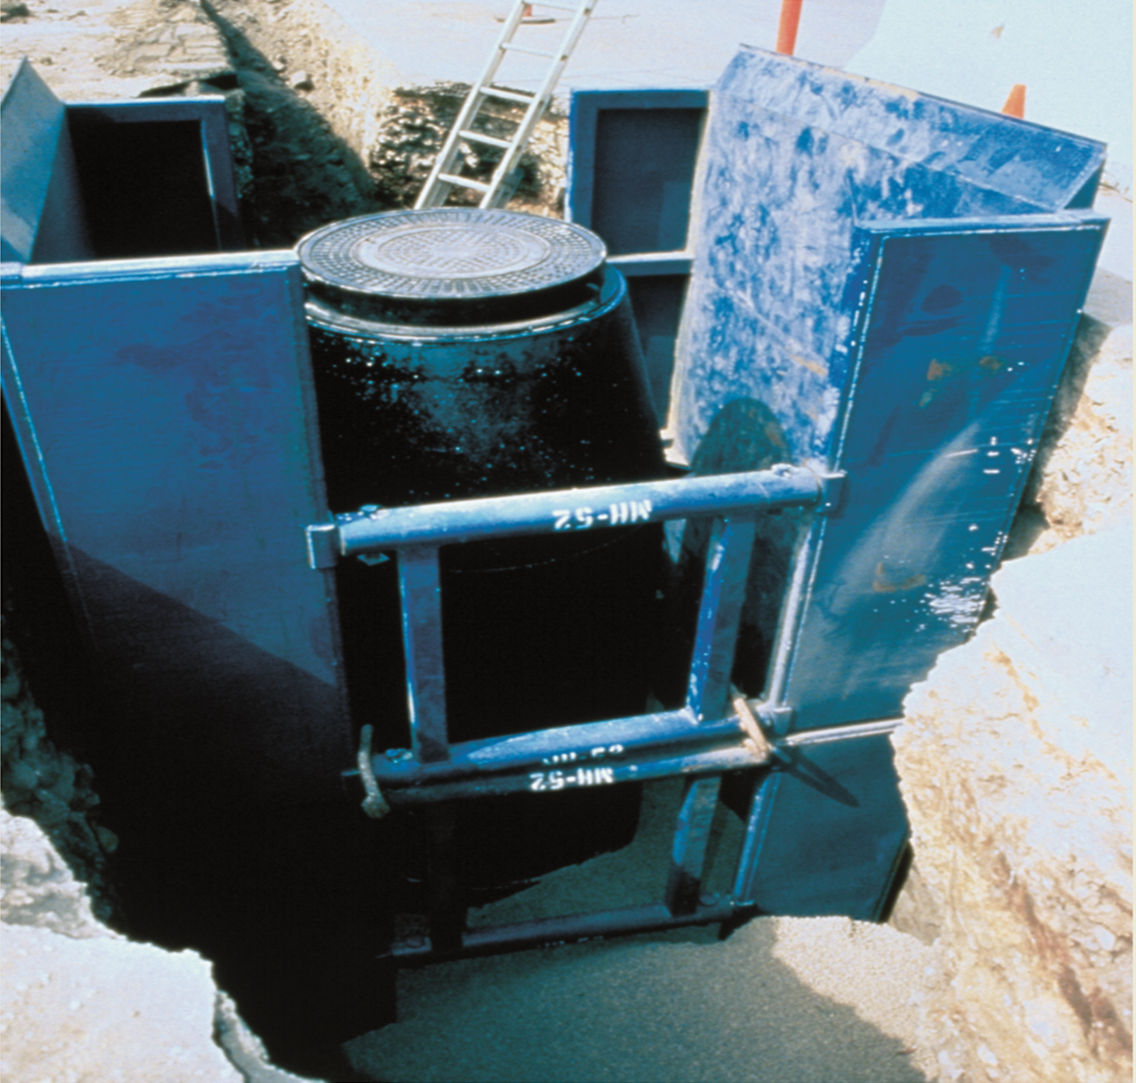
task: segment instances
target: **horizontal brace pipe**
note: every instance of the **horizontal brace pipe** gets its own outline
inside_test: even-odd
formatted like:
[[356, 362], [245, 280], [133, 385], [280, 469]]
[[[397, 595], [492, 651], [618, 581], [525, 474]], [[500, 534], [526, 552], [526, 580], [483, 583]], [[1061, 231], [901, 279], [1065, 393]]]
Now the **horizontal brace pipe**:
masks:
[[839, 741], [890, 734], [901, 727], [904, 719], [898, 718], [815, 729], [792, 734], [774, 742], [774, 747], [782, 749], [803, 748]]
[[[392, 808], [418, 807], [438, 802], [470, 799], [519, 793], [551, 794], [631, 782], [644, 782], [677, 776], [691, 777], [718, 774], [766, 765], [772, 761], [771, 751], [756, 749], [751, 742], [690, 753], [666, 753], [637, 758], [633, 761], [617, 759], [572, 763], [502, 774], [477, 775], [435, 782], [431, 780], [417, 785], [384, 788], [383, 796]], [[379, 784], [385, 787], [385, 780], [379, 777]]]
[[[611, 759], [658, 752], [679, 745], [691, 752], [737, 743], [747, 735], [736, 715], [700, 725], [687, 708], [671, 711], [554, 728], [513, 735], [452, 744], [448, 761], [422, 764], [407, 749], [393, 750], [371, 756], [372, 772], [384, 787], [416, 786], [457, 779], [552, 766], [606, 766]], [[345, 773], [349, 778], [359, 774], [353, 770]]]
[[693, 914], [673, 916], [663, 904], [649, 904], [597, 912], [556, 917], [466, 931], [463, 935], [461, 948], [456, 952], [435, 952], [427, 936], [395, 941], [389, 955], [398, 966], [409, 966], [428, 964], [442, 958], [450, 959], [523, 950], [534, 947], [558, 945], [633, 933], [657, 931], [694, 925], [711, 924], [728, 921], [737, 916], [739, 908], [729, 894], [703, 896]]
[[348, 557], [415, 545], [440, 545], [529, 534], [572, 533], [638, 523], [751, 510], [831, 504], [830, 492], [841, 475], [822, 476], [805, 467], [780, 466], [763, 471], [594, 487], [336, 514], [334, 523], [308, 527], [309, 551], [313, 568], [333, 567], [335, 556]]
[[[669, 762], [716, 750], [732, 750], [751, 733], [737, 715], [699, 725], [688, 708], [680, 710], [549, 729], [510, 736], [458, 743], [450, 747], [451, 759], [442, 762], [422, 764], [405, 748], [369, 757], [373, 776], [388, 794], [457, 781], [472, 781], [492, 775], [558, 769], [572, 773], [578, 768], [612, 767], [618, 760], [636, 756], [667, 757]], [[902, 719], [891, 719], [805, 731], [778, 739], [762, 735], [773, 760], [787, 759], [792, 749], [891, 733], [902, 725]], [[344, 780], [360, 777], [358, 769], [343, 771]], [[762, 704], [750, 705], [761, 716]]]

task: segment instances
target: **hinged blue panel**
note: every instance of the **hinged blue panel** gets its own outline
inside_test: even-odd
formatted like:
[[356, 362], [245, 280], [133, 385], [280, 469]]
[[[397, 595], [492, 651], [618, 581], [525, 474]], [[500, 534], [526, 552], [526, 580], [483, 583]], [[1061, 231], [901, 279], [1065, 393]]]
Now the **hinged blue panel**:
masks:
[[764, 775], [758, 785], [750, 818], [746, 854], [734, 891], [739, 902], [756, 906], [760, 913], [797, 916], [847, 915], [859, 920], [879, 920], [908, 834], [907, 820], [887, 734], [839, 740], [792, 749], [788, 763]]
[[339, 681], [337, 634], [330, 576], [309, 571], [301, 538], [305, 525], [328, 518], [319, 462], [299, 267], [291, 252], [25, 268], [18, 281], [6, 283], [4, 389], [45, 524], [100, 665], [122, 704], [114, 739], [130, 750], [135, 778], [157, 804], [186, 801], [191, 791], [207, 788], [211, 801], [253, 800], [286, 795], [289, 801], [336, 794], [338, 773], [352, 758]]
[[[758, 540], [735, 676], [752, 696], [762, 691], [776, 732], [800, 734], [899, 716], [910, 684], [924, 678], [941, 651], [965, 641], [978, 619], [1065, 360], [1107, 222], [1087, 207], [1105, 154], [1099, 143], [758, 50], [743, 49], [713, 91], [695, 204], [694, 268], [679, 338], [669, 418], [676, 454], [698, 473], [758, 469], [780, 460], [844, 470], [848, 476], [836, 510], [828, 516], [766, 520]], [[801, 750], [799, 762], [772, 771], [757, 789], [737, 895], [771, 913], [877, 916], [907, 832], [886, 736], [842, 740]], [[698, 551], [698, 538], [687, 532], [682, 566]]]
[[857, 332], [854, 367], [841, 397], [847, 406], [828, 456], [849, 475], [843, 513], [823, 523], [823, 544], [795, 646], [783, 699], [796, 710], [798, 729], [896, 716], [912, 683], [924, 679], [939, 653], [966, 641], [979, 619], [991, 574], [1000, 558], [1071, 341], [1103, 233], [1104, 221], [1086, 212], [1069, 212], [1067, 221], [972, 224], [864, 229], [855, 241], [870, 251], [869, 303]]
[[[77, 260], [91, 258], [93, 253], [84, 226], [82, 205], [64, 107], [24, 58], [6, 90], [0, 108], [0, 245], [3, 260], [29, 262], [34, 258], [49, 259], [55, 256]], [[52, 225], [44, 229], [45, 219], [52, 219]]]
[[[782, 615], [769, 698], [793, 709], [799, 730], [896, 716], [907, 688], [929, 670], [939, 652], [964, 640], [975, 622], [1024, 482], [1093, 269], [1106, 221], [1092, 212], [1059, 210], [1081, 194], [1104, 160], [1101, 144], [749, 48], [738, 55], [714, 92], [706, 140], [695, 269], [681, 332], [670, 416], [676, 451], [700, 472], [755, 469], [778, 459], [847, 470], [843, 513], [814, 526], [808, 547], [799, 550], [798, 588]], [[780, 524], [767, 532], [766, 580], [753, 588], [772, 596], [787, 587], [789, 533]]]

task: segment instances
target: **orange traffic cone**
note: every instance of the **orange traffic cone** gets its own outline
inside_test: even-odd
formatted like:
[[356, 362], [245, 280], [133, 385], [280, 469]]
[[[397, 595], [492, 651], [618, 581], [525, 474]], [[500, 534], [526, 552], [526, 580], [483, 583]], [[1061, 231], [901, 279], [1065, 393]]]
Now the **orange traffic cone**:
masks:
[[1003, 114], [1019, 118], [1024, 118], [1026, 90], [1026, 84], [1015, 84], [1012, 88], [1001, 111]]
[[783, 54], [792, 55], [794, 51], [803, 0], [782, 0], [776, 47], [776, 51]]

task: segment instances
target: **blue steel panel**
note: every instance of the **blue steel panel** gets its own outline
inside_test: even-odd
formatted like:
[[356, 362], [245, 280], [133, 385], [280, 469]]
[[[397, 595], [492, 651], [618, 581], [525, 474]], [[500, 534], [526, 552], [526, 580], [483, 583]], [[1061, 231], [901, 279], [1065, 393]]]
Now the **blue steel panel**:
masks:
[[[975, 624], [1061, 371], [1105, 227], [1103, 218], [1065, 209], [1088, 202], [1105, 152], [1101, 144], [748, 48], [737, 56], [714, 92], [702, 161], [695, 266], [679, 340], [669, 422], [677, 452], [698, 473], [757, 469], [779, 460], [847, 471], [846, 493], [838, 514], [816, 517], [797, 543], [793, 516], [762, 523], [747, 607], [759, 652], [741, 642], [737, 670], [755, 653], [753, 680], [765, 679], [769, 719], [780, 734], [897, 716], [911, 682], [924, 678], [939, 652], [964, 640]], [[907, 832], [886, 736], [797, 749], [795, 764], [763, 775], [739, 875], [739, 898], [772, 913], [877, 915]], [[789, 552], [797, 561], [779, 619], [765, 602], [789, 586]], [[772, 669], [765, 674], [766, 635], [777, 625]]]
[[291, 252], [27, 268], [5, 283], [5, 390], [46, 527], [68, 577], [76, 608], [121, 709], [113, 739], [130, 748], [138, 782], [158, 804], [198, 799], [204, 787], [216, 801], [333, 796], [351, 752], [339, 684], [337, 634], [330, 577], [309, 571], [299, 539], [304, 525], [327, 516], [316, 436], [299, 267]]
[[666, 417], [677, 333], [690, 271], [687, 247], [695, 172], [709, 95], [708, 91], [684, 89], [641, 89], [614, 91], [575, 91], [571, 97], [566, 217], [597, 232], [608, 247], [614, 264], [626, 275], [648, 373], [653, 401], [660, 420]]
[[[964, 194], [971, 185], [1050, 211], [1066, 208], [1083, 198], [1084, 188], [1098, 175], [1104, 159], [1104, 145], [1090, 139], [774, 53], [743, 46], [717, 84], [713, 95], [715, 111], [726, 102], [731, 124], [739, 122], [749, 130], [736, 133], [747, 140], [770, 130], [765, 126], [778, 115], [790, 119], [805, 153], [826, 154], [820, 138], [836, 139], [826, 147], [829, 155], [838, 150], [848, 177], [868, 206], [893, 198], [903, 206], [910, 198], [896, 183], [912, 164], [936, 175], [934, 191], [924, 189], [912, 197], [917, 206], [909, 206], [905, 216], [944, 217], [967, 213], [960, 207], [951, 214], [932, 210], [958, 199], [983, 198]], [[881, 152], [878, 157], [853, 149], [852, 143]], [[740, 102], [750, 105], [742, 116], [735, 111]], [[711, 121], [721, 132], [724, 117]], [[791, 140], [777, 157], [795, 146]], [[913, 179], [922, 188], [918, 173]]]
[[761, 913], [796, 916], [846, 915], [859, 920], [878, 920], [909, 833], [887, 734], [836, 741], [793, 749], [790, 763], [765, 774], [757, 789], [748, 830], [754, 841], [754, 859], [742, 866], [734, 892], [738, 904], [754, 904]]
[[924, 678], [940, 652], [966, 640], [979, 619], [991, 573], [997, 565], [1068, 350], [1102, 237], [1102, 220], [964, 231], [950, 225], [864, 230], [857, 237], [872, 253], [873, 274], [838, 442], [829, 455], [849, 475], [844, 511], [822, 523], [823, 541], [783, 700], [795, 709], [798, 729], [898, 716], [909, 685]]
[[689, 259], [686, 268], [676, 273], [644, 274], [639, 269], [627, 279], [628, 289], [648, 376], [651, 395], [660, 424], [668, 412], [670, 387], [673, 377], [674, 353], [689, 276]]
[[802, 61], [746, 49], [737, 56], [715, 90], [705, 144], [695, 271], [678, 346], [670, 423], [677, 452], [689, 461], [723, 401], [754, 385], [753, 372], [767, 373], [763, 400], [779, 418], [789, 458], [827, 457], [848, 376], [854, 324], [868, 270], [858, 264], [853, 228], [876, 221], [976, 218], [975, 229], [992, 216], [1032, 214], [1061, 207], [1071, 201], [1104, 160], [1101, 144], [829, 70]]
[[[608, 91], [574, 91], [571, 96], [566, 210], [568, 219], [599, 232], [613, 254], [684, 249], [700, 130], [709, 95], [708, 91], [669, 88]], [[609, 238], [599, 225], [608, 224], [615, 233]]]
[[[676, 451], [700, 472], [754, 469], [773, 461], [812, 462], [850, 471], [844, 516], [814, 524], [811, 545], [820, 562], [801, 582], [804, 627], [797, 642], [795, 612], [784, 613], [770, 697], [797, 709], [797, 729], [895, 716], [906, 687], [926, 673], [938, 652], [962, 640], [972, 627], [1012, 514], [1092, 270], [1105, 222], [1086, 211], [1037, 212], [1076, 201], [1104, 158], [1101, 144], [748, 48], [738, 55], [716, 89], [708, 124], [694, 273], [680, 337], [670, 420]], [[788, 520], [762, 528], [771, 568], [788, 552]], [[1004, 448], [994, 475], [968, 467], [995, 446]]]
[[86, 259], [93, 255], [86, 237], [71, 146], [65, 122], [65, 108], [24, 59], [6, 90], [0, 112], [0, 260], [26, 262], [34, 258], [39, 260]]
[[[211, 208], [215, 248], [234, 251], [244, 248], [224, 99], [218, 96], [195, 99], [160, 99], [68, 104], [60, 102], [25, 59], [5, 92], [2, 107], [0, 183], [2, 190], [2, 260], [42, 263], [87, 261], [97, 256], [89, 234], [83, 196], [83, 177], [76, 161], [70, 129], [71, 124], [167, 124], [192, 123], [198, 129], [203, 180], [201, 194]], [[168, 193], [154, 189], [152, 196], [155, 207], [168, 201]], [[132, 183], [148, 183], [133, 176]]]

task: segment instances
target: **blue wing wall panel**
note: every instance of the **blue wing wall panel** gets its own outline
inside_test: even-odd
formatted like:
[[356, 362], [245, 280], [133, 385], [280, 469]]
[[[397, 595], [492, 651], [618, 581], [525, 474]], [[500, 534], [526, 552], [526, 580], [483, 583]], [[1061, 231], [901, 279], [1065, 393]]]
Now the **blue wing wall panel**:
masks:
[[[60, 102], [25, 59], [6, 88], [0, 110], [0, 260], [15, 261], [92, 258], [93, 253], [87, 233], [64, 103]], [[51, 224], [41, 230], [47, 219]]]
[[338, 670], [334, 599], [330, 581], [307, 568], [302, 529], [328, 515], [322, 484], [298, 263], [290, 252], [15, 268], [6, 278], [4, 388], [43, 519], [96, 657], [119, 706], [111, 739], [128, 753], [135, 777], [157, 806], [205, 794], [214, 802], [327, 797], [338, 794], [338, 773], [352, 758]]
[[[814, 527], [811, 587], [798, 611], [784, 614], [774, 694], [797, 713], [798, 729], [895, 716], [908, 686], [925, 674], [940, 651], [963, 640], [973, 627], [1067, 352], [1106, 222], [1091, 212], [1061, 209], [1080, 200], [1102, 164], [1101, 144], [748, 48], [737, 56], [713, 93], [696, 204], [695, 264], [679, 342], [669, 421], [677, 453], [699, 469], [750, 469], [773, 457], [849, 470], [844, 516]], [[760, 438], [720, 437], [721, 418], [750, 415]], [[971, 468], [988, 457], [1000, 447], [996, 474]]]
[[898, 716], [910, 685], [924, 678], [940, 652], [965, 641], [979, 620], [990, 575], [998, 563], [1073, 334], [1101, 238], [1103, 222], [1087, 212], [1071, 212], [1031, 226], [1032, 219], [863, 229], [856, 237], [871, 253], [870, 301], [859, 329], [841, 426], [828, 457], [849, 475], [844, 512], [827, 522], [808, 602], [797, 632], [784, 700], [794, 708], [798, 730]]
[[736, 894], [765, 913], [796, 916], [847, 915], [867, 921], [878, 917], [886, 905], [889, 888], [907, 838], [907, 822], [887, 734], [834, 741], [794, 750], [790, 763], [766, 777], [752, 819], [756, 860], [743, 870]]
[[572, 92], [566, 206], [567, 218], [595, 231], [605, 242], [613, 264], [626, 276], [649, 378], [653, 401], [660, 420], [665, 417], [673, 370], [675, 345], [691, 264], [688, 247], [693, 186], [709, 95], [707, 90], [667, 88]]

